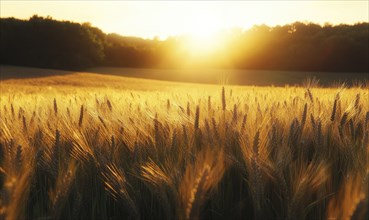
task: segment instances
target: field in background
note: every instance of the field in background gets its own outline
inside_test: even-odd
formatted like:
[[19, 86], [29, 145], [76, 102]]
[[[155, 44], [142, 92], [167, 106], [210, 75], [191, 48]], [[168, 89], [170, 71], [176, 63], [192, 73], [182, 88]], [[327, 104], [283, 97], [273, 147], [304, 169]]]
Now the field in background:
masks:
[[309, 72], [287, 71], [257, 70], [229, 69], [204, 69], [199, 68], [187, 69], [161, 69], [129, 68], [97, 67], [85, 71], [103, 74], [108, 74], [131, 77], [172, 81], [189, 82], [197, 82], [211, 84], [218, 84], [221, 78], [226, 77], [228, 84], [235, 85], [244, 85], [267, 86], [273, 85], [277, 86], [292, 85], [301, 85], [306, 79], [313, 78], [319, 79], [320, 85], [329, 86], [336, 83], [341, 83], [345, 82], [351, 85], [356, 82], [360, 81], [369, 80], [369, 73], [356, 73], [334, 72]]
[[62, 72], [56, 76], [1, 81], [0, 108], [1, 113], [0, 148], [0, 219], [17, 219], [233, 219], [364, 219], [368, 217], [369, 125], [369, 90], [367, 86], [348, 88], [343, 87], [319, 88], [312, 84], [308, 87], [266, 87], [189, 84], [85, 73], [71, 73]]
[[[199, 68], [189, 69], [156, 69], [134, 68], [95, 67], [95, 68], [86, 69], [83, 73], [96, 73], [109, 76], [112, 75], [120, 76], [143, 79], [163, 80], [175, 82], [191, 82], [211, 84], [218, 84], [226, 78], [227, 84], [234, 85], [276, 86], [293, 85], [301, 85], [306, 79], [313, 78], [318, 79], [321, 86], [325, 86], [338, 85], [344, 83], [347, 85], [352, 85], [362, 81], [369, 81], [369, 73], [355, 73], [333, 72], [306, 72], [254, 70], [230, 69], [203, 69]], [[25, 78], [44, 77], [56, 75], [69, 75], [79, 73], [74, 71], [67, 71], [11, 66], [0, 66], [0, 79], [10, 79]]]

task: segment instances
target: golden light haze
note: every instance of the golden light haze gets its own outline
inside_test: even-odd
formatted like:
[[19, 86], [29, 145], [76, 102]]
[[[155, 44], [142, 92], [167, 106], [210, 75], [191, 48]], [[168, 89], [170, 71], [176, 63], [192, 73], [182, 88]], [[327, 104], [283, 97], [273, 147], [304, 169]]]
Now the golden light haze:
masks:
[[160, 1], [156, 2], [152, 1], [5, 1], [1, 0], [1, 17], [12, 17], [26, 19], [35, 14], [42, 16], [49, 16], [59, 20], [68, 20], [78, 22], [88, 22], [108, 33], [117, 33], [123, 35], [150, 38], [158, 36], [163, 40], [169, 36], [187, 34], [201, 38], [205, 38], [221, 30], [236, 27], [246, 29], [256, 24], [281, 25], [298, 21], [307, 21], [322, 24], [326, 23], [337, 24], [343, 23], [352, 24], [359, 22], [368, 22], [368, 1], [250, 1], [199, 1]]

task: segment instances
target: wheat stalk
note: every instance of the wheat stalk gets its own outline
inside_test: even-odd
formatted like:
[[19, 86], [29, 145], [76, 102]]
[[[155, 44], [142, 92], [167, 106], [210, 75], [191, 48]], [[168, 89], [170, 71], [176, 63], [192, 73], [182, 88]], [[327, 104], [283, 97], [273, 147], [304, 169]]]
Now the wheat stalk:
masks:
[[171, 103], [170, 105], [170, 101], [171, 100], [167, 99], [167, 104], [166, 107], [168, 112], [170, 109]]
[[311, 102], [313, 103], [314, 101], [313, 96], [309, 88], [308, 87], [307, 92], [308, 96]]
[[109, 99], [107, 97], [107, 105], [110, 111], [111, 113], [113, 109], [112, 106], [112, 105]]
[[57, 103], [55, 97], [53, 101], [54, 114], [57, 115], [58, 111]]
[[84, 114], [84, 108], [82, 104], [80, 110], [79, 123], [78, 124], [80, 128], [82, 126]]
[[335, 120], [336, 111], [337, 103], [337, 99], [335, 99], [334, 102], [332, 111], [330, 119], [332, 122]]
[[196, 131], [199, 127], [199, 116], [200, 112], [199, 105], [197, 105], [196, 110], [195, 119], [194, 124], [194, 128]]
[[254, 137], [253, 144], [253, 154], [251, 163], [252, 165], [252, 184], [254, 192], [255, 197], [256, 211], [256, 215], [260, 216], [261, 204], [263, 193], [262, 183], [261, 168], [259, 164], [259, 145], [260, 131], [258, 130], [255, 135]]
[[355, 100], [355, 104], [354, 105], [355, 109], [358, 109], [360, 102], [360, 94], [357, 94]]
[[234, 104], [233, 113], [233, 120], [234, 122], [237, 121], [238, 116], [237, 111], [237, 106], [238, 105]]
[[211, 110], [211, 96], [208, 96], [208, 112], [212, 111]]
[[15, 116], [15, 111], [14, 110], [13, 103], [11, 103], [11, 112], [13, 119]]
[[301, 119], [301, 127], [304, 127], [306, 121], [307, 115], [307, 103], [305, 103], [303, 113]]
[[221, 98], [222, 104], [222, 110], [225, 111], [226, 109], [226, 104], [225, 89], [223, 85], [222, 90]]
[[187, 116], [190, 116], [191, 115], [190, 104], [191, 103], [187, 102]]
[[187, 204], [186, 211], [186, 219], [193, 219], [198, 218], [198, 210], [200, 207], [202, 202], [204, 191], [205, 191], [204, 186], [206, 182], [209, 177], [209, 171], [210, 169], [207, 165], [197, 178], [194, 185], [191, 190], [190, 197]]
[[19, 173], [21, 166], [22, 168], [23, 157], [23, 153], [22, 146], [20, 145], [18, 145], [16, 153], [16, 168]]
[[26, 133], [27, 131], [27, 124], [25, 116], [23, 115], [22, 117], [23, 129]]

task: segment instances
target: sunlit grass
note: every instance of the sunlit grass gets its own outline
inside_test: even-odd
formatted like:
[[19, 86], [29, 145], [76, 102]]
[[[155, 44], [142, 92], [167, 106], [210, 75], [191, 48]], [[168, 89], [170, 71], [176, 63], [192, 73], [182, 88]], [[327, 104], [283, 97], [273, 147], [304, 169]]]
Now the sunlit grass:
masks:
[[104, 80], [103, 76], [79, 75], [75, 76], [6, 81], [2, 82], [1, 104], [0, 167], [0, 217], [7, 219], [38, 219], [42, 218], [61, 219], [109, 219], [113, 218], [188, 219], [204, 218], [215, 219], [302, 219], [351, 218], [358, 204], [364, 202], [367, 197], [368, 172], [369, 94], [368, 88], [318, 88], [311, 84], [306, 87], [261, 87], [219, 86], [171, 83], [115, 77], [106, 77], [105, 86], [95, 80]]

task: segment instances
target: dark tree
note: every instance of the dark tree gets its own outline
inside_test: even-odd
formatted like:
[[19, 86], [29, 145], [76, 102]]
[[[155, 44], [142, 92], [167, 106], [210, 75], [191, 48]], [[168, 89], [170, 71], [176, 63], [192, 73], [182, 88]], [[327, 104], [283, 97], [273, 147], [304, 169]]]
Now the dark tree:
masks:
[[126, 37], [115, 34], [105, 34], [99, 29], [87, 23], [81, 24], [65, 21], [56, 21], [49, 17], [44, 18], [35, 15], [28, 20], [21, 20], [13, 18], [0, 18], [0, 56], [2, 64], [18, 65], [64, 69], [81, 69], [94, 66], [147, 67], [176, 68], [185, 66], [200, 67], [256, 69], [275, 70], [310, 71], [356, 72], [369, 73], [369, 23], [360, 23], [353, 25], [340, 25], [334, 26], [327, 24], [323, 26], [311, 23], [296, 22], [282, 26], [271, 27], [264, 25], [258, 25], [246, 31], [239, 29], [222, 33], [223, 37], [227, 39], [222, 48], [207, 55], [206, 59], [194, 59], [191, 55], [191, 48], [185, 48], [186, 37], [171, 37], [164, 41], [156, 39], [148, 40], [136, 37]]

